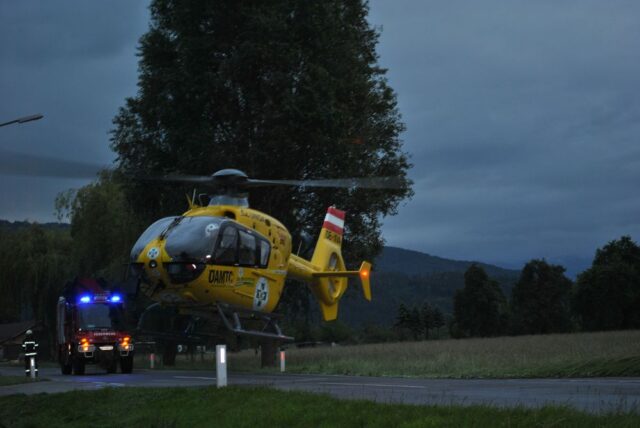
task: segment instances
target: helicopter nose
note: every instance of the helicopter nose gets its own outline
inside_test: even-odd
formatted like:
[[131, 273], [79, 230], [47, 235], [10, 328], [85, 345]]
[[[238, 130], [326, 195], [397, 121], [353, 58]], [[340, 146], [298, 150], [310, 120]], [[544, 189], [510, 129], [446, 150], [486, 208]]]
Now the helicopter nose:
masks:
[[154, 260], [155, 259], [159, 256], [160, 252], [158, 248], [157, 247], [153, 247], [148, 251], [147, 255], [150, 259]]
[[162, 255], [162, 243], [155, 241], [157, 242], [151, 242], [140, 254], [137, 259], [136, 263], [132, 263], [141, 271], [140, 273], [145, 275], [147, 279], [158, 278], [161, 274], [162, 264], [160, 263]]

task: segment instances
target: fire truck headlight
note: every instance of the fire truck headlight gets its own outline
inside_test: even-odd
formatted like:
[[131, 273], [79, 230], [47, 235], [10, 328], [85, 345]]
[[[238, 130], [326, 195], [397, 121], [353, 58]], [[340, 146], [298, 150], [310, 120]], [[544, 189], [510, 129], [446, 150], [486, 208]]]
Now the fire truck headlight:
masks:
[[85, 343], [84, 343], [78, 346], [78, 352], [84, 352], [82, 353], [90, 352], [94, 352], [95, 348], [95, 346], [91, 344]]
[[120, 339], [119, 348], [120, 351], [132, 351], [134, 347], [132, 343], [130, 343], [131, 338], [130, 336], [126, 336]]

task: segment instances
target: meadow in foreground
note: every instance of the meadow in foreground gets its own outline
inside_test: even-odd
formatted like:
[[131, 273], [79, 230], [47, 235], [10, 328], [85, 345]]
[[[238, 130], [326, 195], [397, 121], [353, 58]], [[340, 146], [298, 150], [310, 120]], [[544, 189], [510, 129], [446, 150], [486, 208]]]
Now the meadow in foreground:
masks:
[[368, 401], [340, 400], [324, 395], [296, 392], [285, 392], [264, 388], [231, 387], [221, 389], [209, 388], [110, 388], [94, 391], [78, 391], [59, 394], [17, 395], [0, 398], [0, 427], [82, 427], [89, 426], [114, 428], [122, 426], [171, 427], [213, 426], [226, 427], [424, 427], [466, 427], [494, 427], [498, 426], [519, 427], [535, 426], [592, 427], [637, 427], [640, 423], [640, 416], [627, 414], [590, 415], [566, 408], [550, 407], [539, 409], [499, 409], [481, 406], [462, 407], [458, 406], [418, 406], [394, 404], [380, 404]]

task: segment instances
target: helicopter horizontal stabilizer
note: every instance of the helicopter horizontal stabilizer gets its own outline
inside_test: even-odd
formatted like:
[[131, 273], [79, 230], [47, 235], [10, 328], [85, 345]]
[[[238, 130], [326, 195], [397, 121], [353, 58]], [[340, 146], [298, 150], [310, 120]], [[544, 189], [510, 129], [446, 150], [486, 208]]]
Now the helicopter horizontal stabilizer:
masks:
[[363, 294], [366, 300], [371, 301], [370, 275], [371, 263], [364, 261], [361, 265], [360, 269], [356, 271], [333, 271], [315, 272], [311, 275], [315, 278], [333, 278], [356, 277], [360, 277]]

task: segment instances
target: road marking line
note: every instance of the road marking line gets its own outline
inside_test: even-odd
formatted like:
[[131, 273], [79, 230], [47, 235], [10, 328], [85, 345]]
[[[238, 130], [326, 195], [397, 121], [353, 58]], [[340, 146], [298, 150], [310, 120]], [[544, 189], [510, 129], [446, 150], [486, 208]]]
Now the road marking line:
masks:
[[216, 380], [216, 378], [214, 377], [207, 377], [189, 376], [173, 376], [174, 378], [185, 379], [190, 379], [209, 380]]
[[359, 386], [366, 387], [364, 386], [381, 387], [403, 388], [424, 389], [428, 388], [425, 386], [403, 385], [386, 384], [360, 383], [325, 382], [324, 382], [317, 383], [323, 385], [346, 386]]
[[275, 378], [279, 381], [281, 381], [293, 383], [304, 383], [315, 382], [323, 380], [323, 378], [314, 378], [306, 379], [294, 380], [286, 381], [288, 380], [279, 379]]

